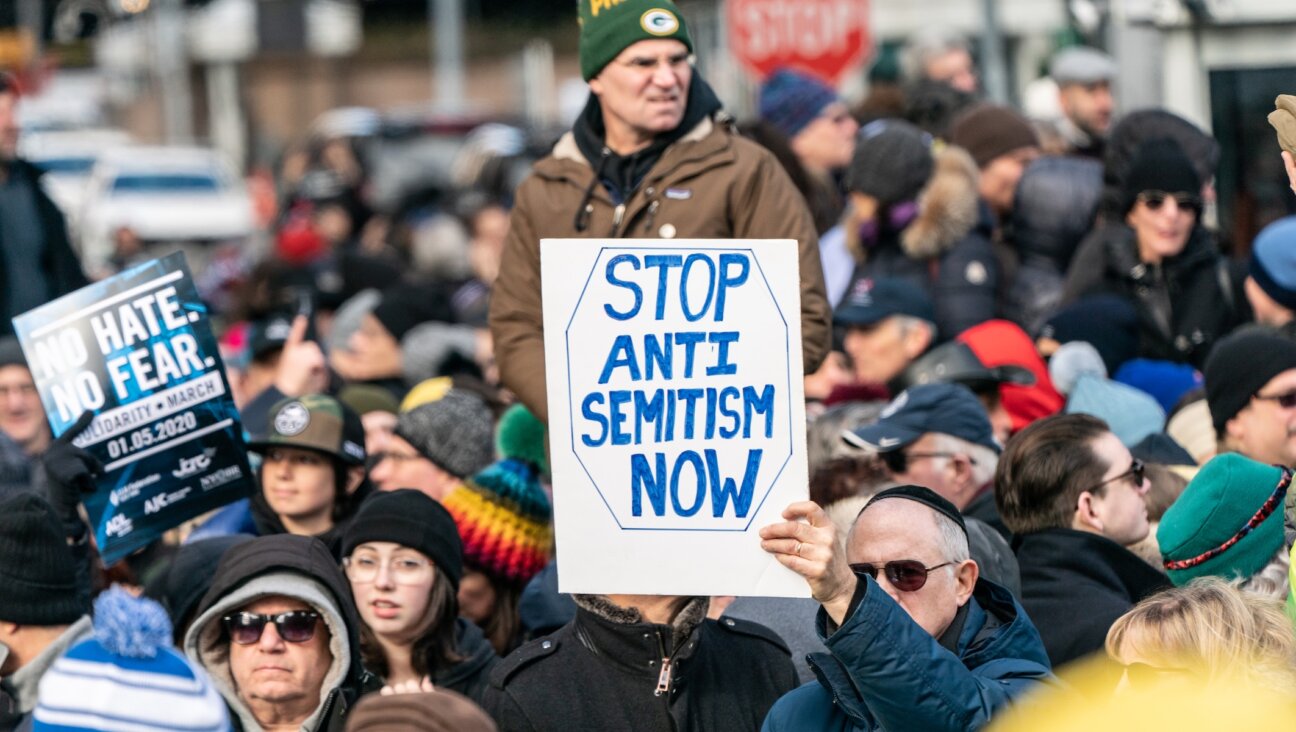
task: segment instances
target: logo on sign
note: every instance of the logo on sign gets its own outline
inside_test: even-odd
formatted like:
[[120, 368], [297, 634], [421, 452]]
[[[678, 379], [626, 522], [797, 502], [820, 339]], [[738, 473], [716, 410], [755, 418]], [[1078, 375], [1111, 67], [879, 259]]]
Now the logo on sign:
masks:
[[172, 471], [173, 476], [178, 479], [182, 479], [206, 470], [211, 465], [211, 457], [205, 453], [188, 458], [181, 458], [177, 469]]
[[107, 537], [119, 537], [127, 535], [133, 531], [133, 523], [127, 516], [120, 514], [116, 514], [110, 519], [105, 526], [105, 532]]
[[299, 434], [305, 430], [310, 422], [310, 414], [307, 408], [299, 402], [294, 402], [287, 405], [276, 415], [273, 426], [277, 434], [291, 437]]
[[645, 12], [641, 18], [641, 25], [645, 31], [653, 35], [662, 36], [667, 36], [676, 32], [679, 27], [679, 22], [675, 15], [665, 9], [655, 9]]

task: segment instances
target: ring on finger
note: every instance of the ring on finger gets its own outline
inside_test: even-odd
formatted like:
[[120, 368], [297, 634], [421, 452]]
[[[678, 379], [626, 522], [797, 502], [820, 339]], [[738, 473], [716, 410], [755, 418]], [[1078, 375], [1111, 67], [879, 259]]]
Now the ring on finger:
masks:
[[794, 549], [794, 554], [799, 556], [802, 548], [803, 544], [802, 542], [798, 541]]

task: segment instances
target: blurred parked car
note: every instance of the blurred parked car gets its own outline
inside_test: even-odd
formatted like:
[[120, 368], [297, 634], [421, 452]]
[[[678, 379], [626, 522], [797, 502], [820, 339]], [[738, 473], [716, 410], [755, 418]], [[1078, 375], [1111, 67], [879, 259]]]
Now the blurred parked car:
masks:
[[19, 155], [45, 172], [41, 179], [47, 193], [63, 213], [67, 221], [70, 236], [76, 241], [78, 237], [78, 218], [82, 209], [93, 166], [98, 158], [106, 151], [127, 145], [131, 142], [130, 135], [121, 129], [85, 129], [29, 133], [20, 138]]
[[83, 260], [91, 270], [103, 266], [113, 255], [115, 232], [122, 227], [129, 227], [148, 250], [162, 245], [203, 245], [247, 239], [255, 230], [252, 201], [245, 185], [225, 158], [211, 149], [192, 147], [131, 147], [110, 151], [95, 163], [80, 219], [80, 240]]

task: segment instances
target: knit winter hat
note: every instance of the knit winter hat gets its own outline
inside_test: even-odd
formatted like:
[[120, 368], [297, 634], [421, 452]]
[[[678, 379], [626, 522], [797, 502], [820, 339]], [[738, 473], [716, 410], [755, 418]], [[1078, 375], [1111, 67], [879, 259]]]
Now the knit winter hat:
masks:
[[1165, 425], [1165, 413], [1158, 402], [1149, 395], [1135, 388], [1104, 378], [1090, 374], [1083, 374], [1076, 381], [1069, 395], [1065, 410], [1067, 414], [1076, 413], [1089, 414], [1106, 421], [1111, 431], [1127, 447], [1133, 447], [1149, 435], [1160, 432]]
[[588, 81], [594, 77], [626, 48], [641, 40], [672, 39], [680, 41], [692, 52], [693, 46], [684, 18], [671, 0], [579, 0], [579, 56], [583, 80]]
[[1204, 466], [1165, 513], [1157, 530], [1157, 539], [1169, 577], [1177, 587], [1197, 577], [1248, 578], [1263, 569], [1283, 544], [1283, 502], [1292, 477], [1290, 471], [1256, 462], [1234, 452], [1215, 457]]
[[60, 520], [48, 503], [33, 493], [21, 493], [0, 503], [0, 621], [37, 626], [56, 626], [73, 624], [89, 610], [79, 598], [76, 565], [68, 548]]
[[1128, 361], [1111, 377], [1116, 381], [1144, 391], [1156, 399], [1167, 413], [1172, 412], [1186, 394], [1201, 387], [1203, 383], [1201, 373], [1192, 365], [1159, 360], [1138, 358]]
[[1161, 191], [1169, 193], [1188, 193], [1197, 196], [1201, 190], [1202, 183], [1191, 161], [1175, 141], [1168, 138], [1159, 138], [1145, 142], [1139, 146], [1131, 163], [1129, 171], [1121, 189], [1124, 212], [1128, 212], [1134, 205], [1139, 194], [1145, 191]]
[[932, 137], [907, 121], [883, 118], [868, 124], [860, 131], [852, 160], [846, 172], [844, 183], [848, 191], [861, 193], [875, 198], [884, 206], [915, 199], [931, 176], [934, 166], [931, 148]]
[[37, 705], [33, 714], [32, 730], [147, 730], [176, 729], [218, 732], [232, 729], [224, 701], [204, 671], [171, 646], [172, 627], [163, 608], [151, 599], [133, 597], [116, 585], [95, 600], [94, 636], [73, 646], [41, 677]]
[[1286, 308], [1296, 310], [1296, 216], [1288, 216], [1274, 222], [1261, 231], [1253, 243], [1250, 264], [1250, 276], [1265, 293], [1280, 305]]
[[839, 97], [834, 90], [815, 77], [789, 69], [781, 69], [774, 72], [761, 86], [759, 100], [759, 117], [778, 130], [789, 140], [797, 135], [819, 115], [824, 108], [838, 101]]
[[516, 423], [536, 420], [523, 406], [515, 405], [501, 420], [499, 448], [502, 458], [452, 491], [444, 500], [445, 507], [454, 517], [463, 541], [466, 562], [490, 575], [521, 585], [541, 571], [549, 561], [553, 543], [550, 502], [540, 483], [537, 466], [530, 461], [543, 454], [543, 431]]
[[984, 168], [996, 158], [1023, 148], [1038, 148], [1040, 144], [1035, 130], [1023, 116], [1009, 107], [983, 103], [975, 106], [959, 114], [951, 123], [948, 142], [966, 150], [973, 157], [979, 168]]
[[371, 412], [384, 412], [396, 415], [399, 410], [399, 403], [394, 395], [389, 390], [382, 387], [370, 384], [349, 384], [341, 389], [338, 394], [338, 399], [350, 408], [358, 415], [363, 416]]
[[493, 418], [489, 408], [481, 399], [463, 390], [451, 389], [440, 399], [403, 413], [399, 417], [395, 434], [406, 441], [425, 457], [450, 474], [461, 479], [473, 474], [490, 464], [493, 459], [492, 442]]
[[13, 336], [0, 337], [0, 367], [15, 365], [27, 366], [27, 361], [17, 338]]
[[393, 730], [420, 730], [426, 732], [496, 732], [497, 728], [492, 719], [478, 706], [460, 694], [443, 688], [427, 693], [381, 695], [371, 694], [361, 699], [347, 718], [346, 732], [389, 732]]
[[372, 314], [398, 342], [412, 329], [421, 323], [433, 321], [448, 322], [453, 321], [454, 315], [446, 299], [437, 295], [435, 286], [425, 283], [412, 283], [399, 285], [384, 291], [378, 304], [374, 307]]
[[443, 506], [420, 491], [412, 489], [402, 489], [375, 493], [367, 498], [344, 533], [342, 555], [349, 556], [358, 545], [367, 542], [392, 542], [418, 551], [427, 556], [457, 589], [463, 573], [463, 548], [454, 519]]
[[1255, 329], [1233, 334], [1219, 341], [1212, 349], [1203, 368], [1207, 400], [1217, 437], [1223, 437], [1227, 425], [1271, 379], [1285, 371], [1296, 368], [1296, 342], [1280, 336]]

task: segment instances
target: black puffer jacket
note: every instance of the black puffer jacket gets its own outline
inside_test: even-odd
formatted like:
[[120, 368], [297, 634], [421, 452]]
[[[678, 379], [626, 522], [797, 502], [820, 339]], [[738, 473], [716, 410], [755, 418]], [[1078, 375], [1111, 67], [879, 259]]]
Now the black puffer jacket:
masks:
[[1038, 159], [1025, 171], [1017, 188], [1010, 230], [1018, 264], [1011, 286], [1007, 288], [1003, 314], [1032, 334], [1037, 333], [1047, 320], [1061, 306], [1063, 285], [1068, 268], [1081, 241], [1092, 228], [1102, 192], [1102, 164], [1095, 160], [1075, 157], [1052, 157]]
[[580, 596], [576, 619], [555, 633], [528, 643], [505, 659], [494, 672], [483, 704], [504, 731], [601, 732], [608, 730], [635, 730], [639, 732], [751, 732], [758, 729], [775, 700], [799, 684], [785, 644], [772, 632], [757, 624], [729, 618], [718, 621], [704, 619], [706, 598], [694, 598], [670, 626], [643, 622], [636, 611], [619, 608], [600, 597]]
[[[320, 702], [309, 728], [313, 732], [342, 732], [347, 713], [361, 695], [380, 687], [379, 679], [363, 670], [358, 630], [360, 622], [348, 581], [327, 547], [316, 538], [282, 534], [256, 538], [229, 549], [221, 560], [210, 588], [197, 607], [195, 620], [185, 637], [184, 651], [205, 668], [231, 709], [231, 720], [244, 732], [259, 730], [233, 686], [229, 665], [228, 641], [221, 626], [221, 617], [262, 597], [279, 595], [303, 600], [320, 612], [329, 631], [334, 667], [326, 674]], [[307, 596], [318, 587], [325, 593], [322, 604]], [[275, 575], [269, 587], [257, 581], [268, 575]]]
[[1082, 244], [1073, 261], [1067, 278], [1064, 301], [1069, 303], [1088, 294], [1111, 293], [1124, 297], [1136, 305], [1140, 322], [1140, 357], [1188, 363], [1200, 368], [1214, 343], [1238, 325], [1250, 320], [1250, 310], [1242, 291], [1243, 271], [1219, 254], [1208, 231], [1199, 226], [1194, 229], [1182, 253], [1155, 266], [1142, 263], [1138, 257], [1135, 233], [1128, 225], [1108, 222], [1095, 229]]
[[489, 680], [490, 673], [500, 660], [480, 629], [473, 623], [463, 618], [457, 618], [456, 651], [462, 657], [461, 661], [436, 673], [432, 681], [437, 688], [450, 690], [459, 693], [480, 704]]

